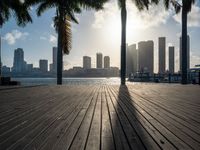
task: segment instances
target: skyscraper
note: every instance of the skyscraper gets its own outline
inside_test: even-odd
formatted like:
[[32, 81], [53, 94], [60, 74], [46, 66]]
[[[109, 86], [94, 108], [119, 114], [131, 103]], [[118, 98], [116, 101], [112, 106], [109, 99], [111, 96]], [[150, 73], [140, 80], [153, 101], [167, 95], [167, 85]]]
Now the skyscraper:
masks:
[[90, 69], [91, 67], [91, 57], [87, 56], [83, 56], [83, 68], [86, 69]]
[[49, 68], [50, 72], [53, 72], [53, 64], [49, 64]]
[[22, 48], [19, 48], [14, 51], [14, 55], [13, 70], [11, 71], [18, 73], [20, 73], [24, 71], [25, 67], [24, 56], [24, 52]]
[[102, 53], [97, 53], [96, 56], [96, 68], [102, 68], [103, 66], [103, 57]]
[[169, 47], [169, 71], [172, 75], [174, 72], [174, 47]]
[[136, 44], [132, 44], [134, 45], [131, 45], [127, 47], [126, 58], [126, 74], [129, 75], [132, 73], [136, 73], [138, 70], [138, 50], [136, 48]]
[[57, 72], [57, 47], [53, 47], [53, 66], [52, 70], [54, 73]]
[[140, 72], [147, 72], [151, 74], [155, 73], [154, 72], [154, 45], [153, 41], [143, 41], [138, 43], [138, 68]]
[[158, 52], [159, 54], [159, 73], [163, 74], [164, 72], [165, 74], [165, 60], [166, 54], [165, 56], [166, 42], [166, 38], [164, 37], [159, 37], [159, 42], [158, 40], [159, 48]]
[[110, 68], [110, 57], [109, 56], [105, 56], [104, 59], [104, 68]]
[[32, 72], [33, 70], [33, 64], [27, 64], [26, 67], [26, 71], [28, 72]]
[[[190, 38], [188, 34], [187, 39], [187, 69], [191, 68], [190, 67]], [[180, 36], [180, 72], [182, 69], [182, 39]]]
[[45, 72], [49, 71], [48, 70], [48, 60], [40, 60], [39, 63], [40, 71]]

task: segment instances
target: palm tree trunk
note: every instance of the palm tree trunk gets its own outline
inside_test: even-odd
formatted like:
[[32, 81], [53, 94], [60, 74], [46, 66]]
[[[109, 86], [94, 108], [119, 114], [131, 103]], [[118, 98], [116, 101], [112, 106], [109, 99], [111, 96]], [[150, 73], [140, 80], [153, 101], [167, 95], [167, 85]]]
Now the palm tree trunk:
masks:
[[187, 67], [188, 66], [187, 53], [187, 43], [188, 45], [187, 38], [187, 11], [184, 9], [185, 7], [183, 2], [182, 15], [182, 63], [181, 61], [182, 65], [182, 71], [181, 69], [182, 74], [182, 78], [181, 83], [183, 84], [187, 84], [188, 80], [188, 74], [187, 76], [188, 72]]
[[59, 22], [58, 31], [58, 35], [57, 50], [57, 85], [62, 85], [62, 76], [63, 64], [63, 60], [62, 45], [62, 36], [61, 38], [62, 34], [62, 27], [61, 23], [62, 19], [62, 14], [61, 16], [62, 12], [60, 10], [59, 13]]
[[0, 36], [0, 78], [2, 75], [2, 63], [1, 60], [2, 62], [1, 57], [1, 34]]
[[126, 71], [126, 27], [127, 15], [126, 6], [126, 2], [125, 0], [122, 2], [121, 15], [121, 20], [122, 28], [121, 35], [122, 33], [121, 38], [121, 85], [125, 85]]
[[[57, 46], [58, 44], [57, 55], [57, 83], [58, 85], [62, 85], [62, 75], [63, 61], [62, 49], [61, 44], [61, 34], [62, 36], [61, 32], [58, 32], [58, 42]], [[59, 26], [58, 28], [60, 28]]]

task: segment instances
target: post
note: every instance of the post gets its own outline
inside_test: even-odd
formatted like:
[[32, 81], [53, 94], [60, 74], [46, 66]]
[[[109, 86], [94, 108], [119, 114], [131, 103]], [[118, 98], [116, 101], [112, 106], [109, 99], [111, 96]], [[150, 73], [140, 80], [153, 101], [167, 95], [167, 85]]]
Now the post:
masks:
[[168, 76], [169, 83], [171, 83], [171, 73], [169, 73]]
[[200, 70], [198, 75], [199, 79], [199, 86], [200, 84]]
[[126, 6], [126, 2], [124, 1], [122, 2], [121, 15], [122, 30], [121, 32], [122, 36], [121, 34], [121, 85], [125, 85], [126, 73], [126, 27], [127, 15]]
[[2, 66], [1, 53], [1, 35], [0, 37], [0, 78], [2, 75]]

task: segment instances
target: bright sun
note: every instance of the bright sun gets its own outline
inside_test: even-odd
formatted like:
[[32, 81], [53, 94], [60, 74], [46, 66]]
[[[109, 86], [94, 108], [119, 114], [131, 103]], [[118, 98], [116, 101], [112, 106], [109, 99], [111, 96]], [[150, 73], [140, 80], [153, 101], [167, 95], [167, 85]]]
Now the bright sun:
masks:
[[[116, 42], [120, 42], [121, 36], [121, 20], [120, 16], [118, 17], [114, 17], [110, 19], [109, 20], [105, 26], [106, 38], [107, 39], [111, 42], [116, 43]], [[138, 40], [134, 38], [138, 38], [139, 34], [139, 33], [138, 29], [134, 28], [134, 23], [135, 22], [137, 22], [137, 20], [132, 21], [128, 21], [127, 19], [127, 27], [126, 32], [127, 42], [129, 41]]]

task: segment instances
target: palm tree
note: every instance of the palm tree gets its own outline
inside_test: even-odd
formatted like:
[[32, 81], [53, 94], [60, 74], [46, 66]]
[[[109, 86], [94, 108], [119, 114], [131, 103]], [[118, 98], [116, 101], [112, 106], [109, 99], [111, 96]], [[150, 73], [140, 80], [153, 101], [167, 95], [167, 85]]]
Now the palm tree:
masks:
[[16, 19], [18, 25], [21, 26], [25, 26], [26, 23], [31, 22], [32, 22], [31, 16], [30, 15], [28, 11], [28, 8], [24, 5], [25, 4], [20, 1], [22, 0], [0, 0], [0, 27], [2, 27], [5, 22], [9, 20], [9, 18], [13, 15]]
[[78, 23], [77, 19], [75, 17], [75, 13], [81, 13], [82, 8], [89, 9], [93, 9], [98, 10], [103, 8], [103, 3], [107, 1], [105, 0], [26, 0], [26, 4], [30, 6], [31, 5], [39, 4], [38, 8], [37, 9], [37, 16], [41, 16], [42, 13], [51, 8], [55, 8], [56, 10], [56, 14], [54, 18], [54, 26], [58, 35], [57, 48], [58, 46], [57, 59], [57, 84], [60, 85], [62, 84], [63, 56], [63, 54], [69, 54], [70, 51], [72, 46], [71, 43], [72, 36], [71, 31], [71, 22]]
[[[27, 22], [32, 22], [31, 16], [30, 15], [28, 11], [28, 8], [19, 0], [0, 0], [0, 29], [6, 21], [8, 21], [11, 16], [15, 16], [13, 17], [16, 18], [17, 24], [20, 26], [25, 26], [25, 24], [29, 23]], [[1, 64], [2, 66], [1, 61], [1, 46], [0, 49], [0, 77], [1, 75]], [[1, 45], [1, 41], [0, 42], [0, 47]], [[1, 40], [1, 37], [0, 39]]]
[[[187, 68], [188, 64], [187, 64], [188, 62], [187, 57], [188, 59], [187, 54], [187, 16], [190, 11], [191, 11], [192, 7], [192, 6], [195, 2], [195, 0], [182, 0], [182, 6], [178, 1], [174, 0], [165, 0], [165, 4], [164, 2], [166, 8], [168, 9], [169, 7], [169, 3], [172, 3], [175, 8], [177, 14], [178, 13], [181, 11], [182, 15], [182, 61], [181, 63], [182, 67], [181, 74], [182, 78], [181, 83], [183, 84], [187, 84], [188, 82], [188, 72]], [[182, 7], [182, 12], [181, 10]]]
[[[119, 7], [121, 8], [121, 22], [122, 26], [121, 35], [121, 85], [125, 85], [126, 71], [126, 29], [127, 15], [126, 4], [126, 0], [118, 0]], [[150, 3], [154, 3], [157, 4], [159, 0], [131, 0], [135, 3], [136, 7], [140, 10], [143, 10], [144, 8], [148, 9], [148, 5], [149, 7]]]

